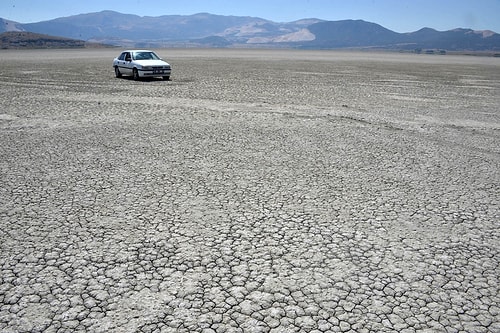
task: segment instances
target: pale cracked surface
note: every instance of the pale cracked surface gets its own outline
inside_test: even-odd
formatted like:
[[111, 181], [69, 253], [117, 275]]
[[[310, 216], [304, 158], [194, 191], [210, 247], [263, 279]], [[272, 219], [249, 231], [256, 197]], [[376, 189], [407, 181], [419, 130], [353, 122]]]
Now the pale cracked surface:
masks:
[[500, 62], [494, 58], [304, 51], [220, 50], [163, 50], [158, 52], [173, 64], [172, 82], [115, 79], [110, 65], [119, 50], [65, 51], [0, 51], [0, 332], [500, 332], [499, 260]]

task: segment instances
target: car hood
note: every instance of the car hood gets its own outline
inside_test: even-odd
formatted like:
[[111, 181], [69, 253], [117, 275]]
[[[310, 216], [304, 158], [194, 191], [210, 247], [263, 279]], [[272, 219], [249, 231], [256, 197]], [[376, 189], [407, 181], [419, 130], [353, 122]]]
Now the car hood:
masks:
[[142, 66], [168, 66], [170, 65], [166, 62], [161, 60], [136, 60], [133, 62]]

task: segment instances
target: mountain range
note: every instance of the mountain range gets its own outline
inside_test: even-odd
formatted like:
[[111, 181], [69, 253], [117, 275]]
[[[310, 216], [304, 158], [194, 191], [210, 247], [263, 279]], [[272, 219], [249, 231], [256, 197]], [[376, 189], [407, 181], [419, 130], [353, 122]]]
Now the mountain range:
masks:
[[438, 31], [427, 27], [411, 33], [398, 33], [385, 28], [378, 24], [359, 20], [326, 21], [321, 19], [311, 18], [285, 23], [275, 22], [256, 17], [236, 16], [226, 16], [203, 13], [191, 15], [168, 15], [153, 17], [119, 13], [114, 11], [103, 11], [94, 13], [83, 14], [34, 23], [25, 24], [0, 18], [0, 33], [13, 31], [34, 33], [69, 38], [89, 42], [128, 47], [165, 47], [182, 46], [225, 47], [274, 47], [316, 49], [365, 48], [404, 50], [425, 50], [434, 49], [454, 51], [500, 51], [500, 34], [487, 30], [481, 31], [459, 28], [447, 31]]

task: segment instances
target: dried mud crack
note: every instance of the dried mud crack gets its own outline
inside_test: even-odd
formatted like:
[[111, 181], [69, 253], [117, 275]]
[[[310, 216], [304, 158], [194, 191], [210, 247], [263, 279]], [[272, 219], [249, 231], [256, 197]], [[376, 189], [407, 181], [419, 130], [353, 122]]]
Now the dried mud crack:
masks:
[[114, 50], [48, 51], [2, 52], [0, 79], [0, 332], [500, 332], [499, 174], [500, 72], [496, 59], [447, 56], [443, 57], [314, 51], [218, 50], [165, 50], [161, 53], [175, 68], [170, 82], [115, 79], [110, 64]]

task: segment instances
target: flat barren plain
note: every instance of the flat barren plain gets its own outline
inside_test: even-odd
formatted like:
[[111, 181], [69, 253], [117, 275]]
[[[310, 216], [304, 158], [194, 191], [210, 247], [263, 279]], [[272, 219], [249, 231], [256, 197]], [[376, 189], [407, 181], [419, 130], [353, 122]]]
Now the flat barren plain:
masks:
[[157, 51], [174, 66], [171, 81], [116, 79], [110, 62], [121, 50], [74, 50], [0, 51], [0, 332], [500, 332], [500, 59], [479, 57], [285, 50], [214, 50], [174, 49]]

